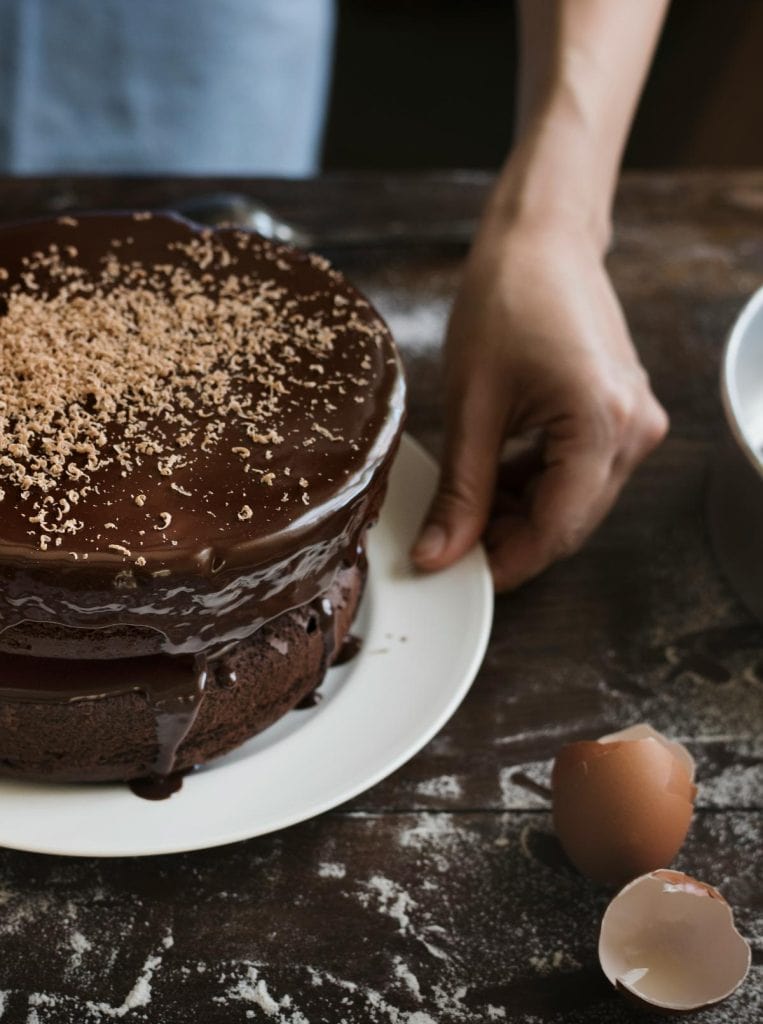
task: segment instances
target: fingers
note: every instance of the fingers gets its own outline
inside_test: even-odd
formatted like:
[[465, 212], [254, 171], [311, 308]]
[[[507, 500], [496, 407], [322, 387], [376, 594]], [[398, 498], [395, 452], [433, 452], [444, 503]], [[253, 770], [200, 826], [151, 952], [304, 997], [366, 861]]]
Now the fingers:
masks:
[[515, 497], [523, 492], [529, 482], [543, 470], [545, 463], [544, 448], [545, 436], [542, 429], [535, 429], [508, 438], [502, 445], [496, 483], [496, 501], [500, 502], [507, 495]]
[[657, 400], [649, 393], [645, 398], [638, 417], [638, 422], [633, 424], [624, 440], [614, 462], [614, 470], [627, 477], [637, 465], [659, 445], [668, 432], [669, 420], [666, 412]]
[[609, 460], [583, 453], [547, 468], [537, 480], [529, 510], [523, 515], [505, 517], [493, 524], [488, 538], [489, 558], [496, 589], [503, 590], [516, 587], [545, 569], [555, 560], [568, 556], [579, 548], [611, 506], [617, 492], [611, 485]]
[[650, 395], [636, 416], [623, 423], [621, 433], [614, 444], [596, 444], [585, 431], [561, 444], [550, 443], [548, 455], [551, 461], [534, 482], [528, 507], [499, 517], [490, 526], [486, 540], [496, 590], [513, 589], [542, 571], [555, 561], [569, 556], [579, 549], [608, 513], [633, 469], [662, 439], [667, 429], [667, 417], [657, 402]]
[[[483, 394], [476, 400], [462, 402], [449, 436], [438, 490], [411, 555], [415, 565], [429, 571], [450, 565], [473, 546], [485, 530], [492, 509], [495, 518], [485, 537], [496, 590], [514, 589], [558, 560], [577, 552], [608, 513], [633, 469], [664, 437], [669, 423], [663, 409], [649, 393], [636, 412], [614, 416], [618, 426], [605, 432], [606, 440], [573, 426], [569, 437], [551, 438], [546, 453], [547, 465], [541, 466], [537, 444], [516, 451], [504, 471], [499, 464], [505, 422], [500, 403]], [[517, 492], [531, 478], [529, 508], [518, 501]], [[496, 478], [499, 473], [502, 485], [496, 498]]]
[[487, 523], [493, 496], [505, 415], [505, 398], [492, 394], [487, 387], [479, 387], [476, 381], [448, 418], [449, 428], [438, 488], [411, 554], [414, 565], [425, 570], [436, 570], [451, 564], [469, 550], [481, 536]]

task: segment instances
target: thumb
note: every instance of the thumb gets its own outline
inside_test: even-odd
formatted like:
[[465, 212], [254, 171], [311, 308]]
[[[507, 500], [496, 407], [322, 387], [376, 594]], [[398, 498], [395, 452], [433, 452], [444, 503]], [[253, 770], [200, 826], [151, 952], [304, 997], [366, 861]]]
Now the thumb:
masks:
[[488, 520], [495, 486], [504, 415], [504, 411], [498, 402], [491, 402], [483, 392], [470, 411], [464, 402], [450, 419], [438, 487], [411, 553], [412, 560], [417, 567], [426, 570], [436, 570], [450, 565], [470, 549], [482, 535]]

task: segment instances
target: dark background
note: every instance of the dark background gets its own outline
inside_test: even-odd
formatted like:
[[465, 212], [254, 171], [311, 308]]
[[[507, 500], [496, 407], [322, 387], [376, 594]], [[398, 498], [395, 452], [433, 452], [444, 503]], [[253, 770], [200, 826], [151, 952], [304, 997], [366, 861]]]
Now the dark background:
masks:
[[[511, 0], [339, 0], [339, 24], [332, 100], [324, 150], [324, 165], [327, 170], [465, 168], [496, 168], [511, 144], [516, 53], [515, 9]], [[674, 0], [641, 103], [626, 156], [626, 166], [641, 168], [762, 165], [763, 157], [763, 0]]]

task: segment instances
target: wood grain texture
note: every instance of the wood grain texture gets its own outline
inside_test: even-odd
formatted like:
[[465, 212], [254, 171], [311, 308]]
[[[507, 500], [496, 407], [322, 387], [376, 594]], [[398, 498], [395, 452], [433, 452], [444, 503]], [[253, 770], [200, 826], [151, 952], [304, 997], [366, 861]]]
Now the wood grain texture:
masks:
[[[696, 1018], [702, 1022], [751, 1024], [763, 1018], [763, 630], [741, 607], [716, 569], [704, 521], [704, 487], [723, 428], [715, 378], [724, 336], [744, 298], [763, 281], [763, 173], [630, 176], [621, 187], [611, 268], [639, 349], [673, 423], [670, 438], [636, 474], [617, 507], [585, 551], [498, 604], [486, 662], [462, 708], [423, 752], [387, 780], [340, 810], [288, 831], [215, 851], [134, 861], [65, 860], [0, 851], [0, 1023], [79, 1024], [116, 1019], [164, 1024], [258, 1020], [306, 1024], [475, 1024], [494, 1020], [594, 1024], [646, 1020], [610, 991], [596, 964], [596, 928], [608, 896], [569, 868], [551, 831], [547, 795], [550, 762], [560, 744], [645, 720], [685, 741], [699, 761], [699, 809], [676, 865], [718, 886], [736, 909], [739, 925], [754, 945], [755, 967], [746, 985], [731, 1001]], [[8, 219], [65, 208], [152, 205], [223, 185], [258, 194], [274, 207], [313, 226], [421, 217], [439, 223], [476, 214], [490, 183], [481, 175], [332, 178], [309, 183], [75, 180], [0, 181], [0, 216]], [[411, 381], [410, 430], [435, 452], [440, 438], [438, 367], [440, 339], [464, 250], [444, 245], [337, 252], [337, 261], [386, 314], [402, 347]]]

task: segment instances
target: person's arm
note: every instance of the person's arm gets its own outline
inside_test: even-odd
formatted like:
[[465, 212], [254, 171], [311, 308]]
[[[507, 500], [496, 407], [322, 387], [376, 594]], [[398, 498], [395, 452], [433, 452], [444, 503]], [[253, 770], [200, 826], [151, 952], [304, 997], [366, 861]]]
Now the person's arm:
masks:
[[[604, 517], [633, 468], [665, 435], [668, 419], [649, 388], [602, 260], [610, 234], [611, 205], [624, 142], [669, 0], [520, 0], [522, 48], [518, 139], [487, 205], [452, 313], [446, 345], [446, 442], [439, 489], [412, 555], [415, 564], [428, 571], [449, 565], [480, 539], [494, 511], [486, 537], [496, 588], [516, 587], [555, 560], [575, 551]], [[541, 438], [540, 457], [524, 486], [507, 501], [495, 489], [504, 442], [530, 432]]]

